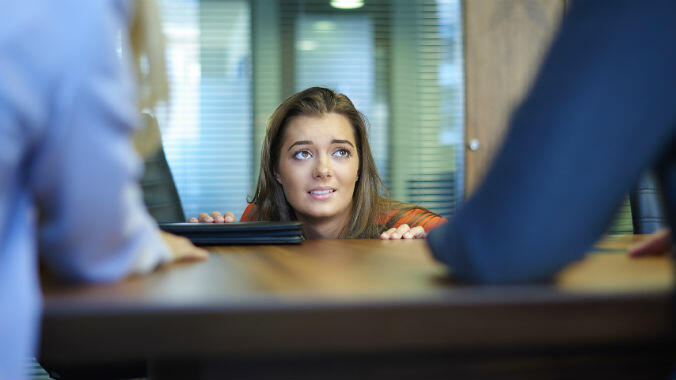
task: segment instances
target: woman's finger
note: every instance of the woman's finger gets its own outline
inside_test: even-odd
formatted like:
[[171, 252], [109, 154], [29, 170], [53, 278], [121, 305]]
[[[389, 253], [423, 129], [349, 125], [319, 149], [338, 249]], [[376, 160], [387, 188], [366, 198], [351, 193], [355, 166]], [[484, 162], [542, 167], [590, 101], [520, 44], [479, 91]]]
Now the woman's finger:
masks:
[[385, 240], [389, 240], [391, 235], [397, 230], [394, 228], [390, 228], [382, 233], [380, 237], [381, 239]]
[[205, 213], [200, 213], [198, 217], [198, 221], [202, 223], [213, 223], [213, 219], [209, 214]]
[[235, 217], [233, 213], [231, 212], [226, 212], [224, 215], [224, 222], [226, 223], [230, 223], [235, 222]]
[[424, 228], [421, 226], [416, 226], [405, 232], [402, 237], [404, 239], [416, 239], [423, 238], [426, 236]]
[[223, 215], [219, 212], [218, 211], [214, 211], [209, 215], [213, 218], [213, 222], [216, 223], [224, 223], [224, 219]]
[[402, 224], [396, 229], [394, 233], [391, 234], [390, 239], [392, 240], [396, 240], [401, 239], [404, 234], [410, 230], [410, 228], [408, 224]]
[[422, 226], [419, 226], [412, 228], [410, 232], [412, 236], [412, 238], [417, 239], [422, 239], [426, 238], [426, 232]]

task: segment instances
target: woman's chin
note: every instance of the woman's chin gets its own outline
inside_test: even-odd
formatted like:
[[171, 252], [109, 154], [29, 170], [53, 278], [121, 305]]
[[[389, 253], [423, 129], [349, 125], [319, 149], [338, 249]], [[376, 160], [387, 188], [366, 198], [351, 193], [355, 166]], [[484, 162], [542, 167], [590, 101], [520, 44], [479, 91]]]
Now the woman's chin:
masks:
[[342, 214], [339, 210], [324, 208], [316, 208], [318, 209], [303, 210], [298, 213], [309, 219], [331, 219], [339, 216]]

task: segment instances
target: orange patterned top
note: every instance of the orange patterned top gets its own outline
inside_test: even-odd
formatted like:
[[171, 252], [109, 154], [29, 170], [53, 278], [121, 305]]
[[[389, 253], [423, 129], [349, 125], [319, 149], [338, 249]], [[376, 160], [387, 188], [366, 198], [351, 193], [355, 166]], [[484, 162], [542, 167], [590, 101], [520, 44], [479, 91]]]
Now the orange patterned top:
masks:
[[[414, 208], [403, 214], [392, 226], [395, 228], [403, 224], [409, 224], [410, 227], [423, 226], [426, 232], [428, 232], [437, 227], [447, 222], [447, 219], [445, 218], [422, 209]], [[250, 203], [245, 210], [240, 218], [240, 222], [257, 221], [253, 214], [254, 203]], [[397, 213], [395, 209], [389, 216], [387, 220], [382, 221], [386, 226]]]

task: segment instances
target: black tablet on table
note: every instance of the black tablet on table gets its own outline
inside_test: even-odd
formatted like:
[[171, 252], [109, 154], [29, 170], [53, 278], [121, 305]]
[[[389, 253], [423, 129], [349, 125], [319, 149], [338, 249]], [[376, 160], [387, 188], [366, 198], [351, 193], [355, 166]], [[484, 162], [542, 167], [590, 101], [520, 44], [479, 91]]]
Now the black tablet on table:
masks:
[[160, 228], [165, 231], [188, 238], [196, 245], [223, 245], [246, 244], [297, 244], [304, 241], [300, 222], [236, 222], [234, 223], [159, 223]]

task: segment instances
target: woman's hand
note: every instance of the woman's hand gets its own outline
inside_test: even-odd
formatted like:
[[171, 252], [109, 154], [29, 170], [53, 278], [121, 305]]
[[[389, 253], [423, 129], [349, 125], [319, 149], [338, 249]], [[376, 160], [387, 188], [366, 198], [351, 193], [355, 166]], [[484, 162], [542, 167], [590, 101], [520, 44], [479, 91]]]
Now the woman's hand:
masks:
[[187, 222], [194, 223], [231, 223], [235, 222], [235, 215], [231, 212], [226, 212], [224, 216], [219, 211], [215, 211], [210, 214], [204, 213], [200, 213], [198, 217], [190, 217]]
[[426, 233], [423, 227], [419, 226], [411, 228], [408, 224], [403, 224], [396, 228], [392, 228], [384, 232], [380, 235], [380, 239], [385, 240], [413, 239], [422, 239], [426, 237]]
[[172, 252], [172, 261], [198, 261], [205, 260], [209, 255], [207, 251], [197, 247], [190, 242], [187, 238], [162, 231], [160, 231], [161, 236]]
[[670, 229], [664, 228], [659, 230], [647, 239], [631, 246], [628, 250], [628, 256], [633, 258], [649, 256], [657, 256], [670, 253], [672, 248], [671, 242]]

